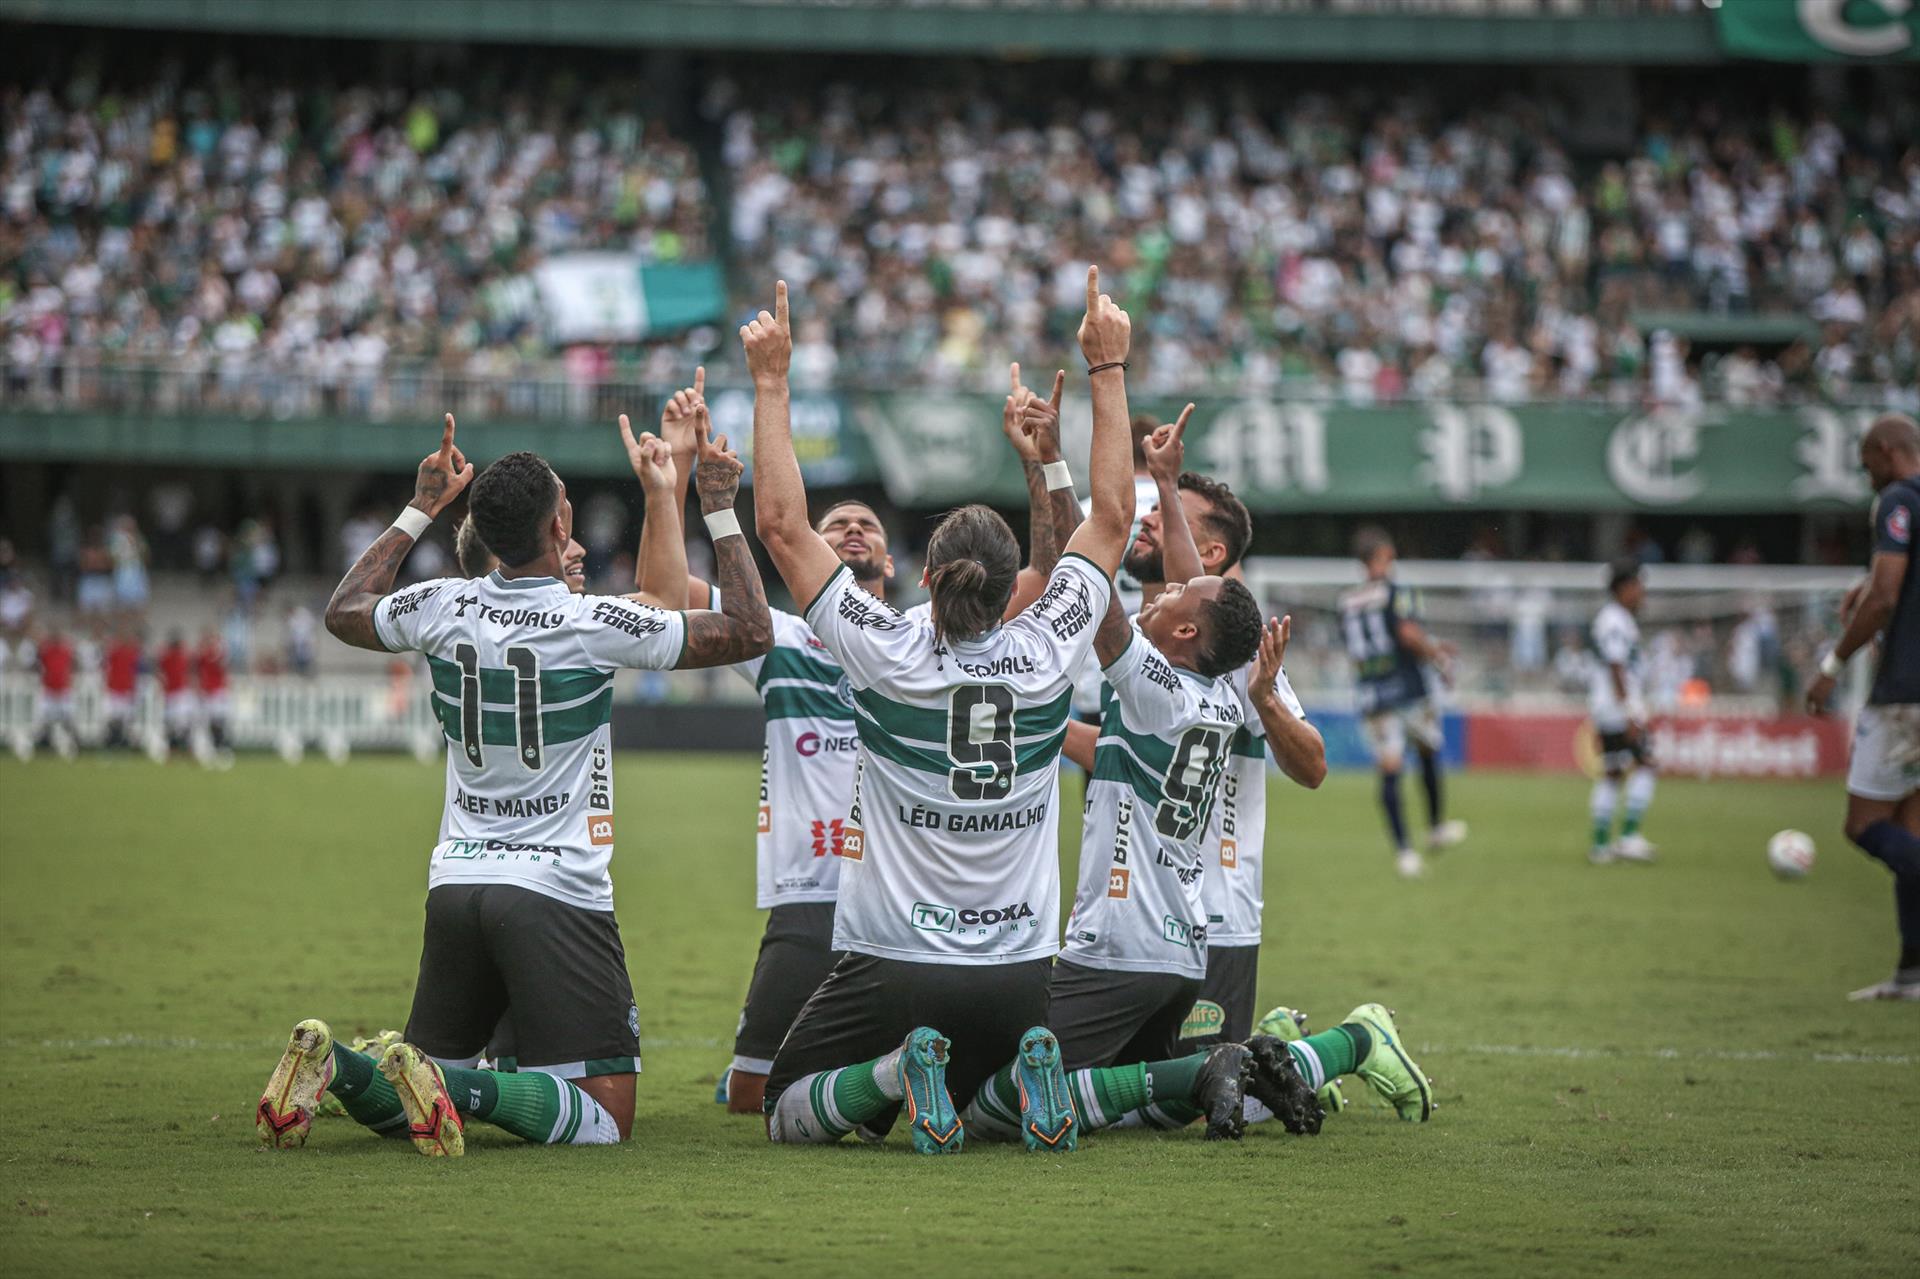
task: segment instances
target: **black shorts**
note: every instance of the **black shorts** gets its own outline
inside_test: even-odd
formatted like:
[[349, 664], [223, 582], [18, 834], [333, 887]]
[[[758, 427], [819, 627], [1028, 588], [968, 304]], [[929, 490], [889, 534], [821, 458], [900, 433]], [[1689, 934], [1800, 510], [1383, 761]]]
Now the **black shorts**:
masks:
[[1632, 767], [1651, 767], [1653, 763], [1649, 740], [1645, 733], [1621, 732], [1600, 733], [1602, 768], [1608, 774], [1623, 772]]
[[638, 1015], [614, 913], [582, 909], [530, 890], [506, 884], [450, 884], [429, 890], [420, 970], [405, 1038], [436, 1059], [460, 1060], [479, 1055], [504, 1020], [517, 1067], [571, 1079], [639, 1071]]
[[1095, 969], [1063, 960], [1054, 964], [1046, 1024], [1060, 1042], [1063, 1068], [1069, 1072], [1085, 1068], [1167, 1060], [1193, 1051], [1181, 1044], [1181, 1030], [1203, 986], [1200, 979], [1176, 974]]
[[[922, 1025], [934, 1028], [952, 1043], [946, 1077], [949, 1094], [957, 1109], [964, 1109], [986, 1078], [1015, 1059], [1023, 1032], [1046, 1021], [1051, 958], [996, 965], [951, 965], [905, 962], [849, 951], [807, 1001], [774, 1058], [763, 1105], [769, 1114], [783, 1091], [804, 1076], [875, 1059], [900, 1046], [908, 1032]], [[891, 1122], [883, 1118], [868, 1125], [881, 1130]]]
[[1221, 1043], [1242, 1043], [1252, 1034], [1256, 1010], [1259, 946], [1209, 946], [1207, 975], [1182, 1036], [1181, 1047], [1189, 1052], [1210, 1048]]
[[734, 1069], [760, 1074], [768, 1073], [774, 1057], [803, 1006], [844, 954], [831, 950], [835, 905], [828, 901], [771, 907], [734, 1042]]

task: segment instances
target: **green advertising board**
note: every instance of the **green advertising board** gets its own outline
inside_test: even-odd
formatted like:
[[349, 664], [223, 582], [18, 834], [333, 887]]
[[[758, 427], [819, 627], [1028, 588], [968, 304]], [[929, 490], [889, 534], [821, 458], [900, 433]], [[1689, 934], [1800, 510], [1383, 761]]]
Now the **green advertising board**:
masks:
[[[1227, 480], [1256, 512], [1462, 509], [1778, 511], [1863, 503], [1868, 493], [1857, 463], [1858, 439], [1874, 411], [1812, 407], [1789, 411], [1745, 411], [1713, 406], [1643, 412], [1588, 406], [1509, 406], [1478, 404], [1361, 407], [1251, 399], [1201, 402], [1187, 432], [1187, 465]], [[855, 409], [890, 495], [903, 505], [937, 506], [977, 499], [1012, 505], [1024, 499], [1024, 481], [998, 431], [999, 402], [982, 396], [864, 396]], [[1064, 419], [1069, 457], [1084, 459], [1090, 426], [1083, 403]], [[1179, 404], [1136, 398], [1132, 408], [1171, 418]]]
[[[1214, 398], [1200, 401], [1186, 437], [1188, 466], [1226, 479], [1258, 512], [1514, 509], [1568, 511], [1787, 512], [1862, 504], [1869, 495], [1857, 463], [1858, 440], [1876, 410], [1819, 406], [1763, 411], [1710, 406], [1645, 411], [1586, 405], [1423, 404], [1370, 407], [1287, 400]], [[900, 506], [928, 509], [975, 500], [1016, 507], [1025, 501], [1025, 480], [999, 429], [1002, 399], [982, 394], [798, 393], [792, 401], [793, 436], [806, 481], [816, 488], [879, 483]], [[0, 459], [409, 472], [436, 432], [431, 418], [381, 423], [335, 419], [256, 420], [229, 416], [0, 412]], [[497, 420], [461, 415], [461, 442], [478, 462], [518, 447], [540, 450], [566, 475], [621, 476], [628, 465], [610, 425]], [[743, 386], [708, 390], [715, 424], [752, 464], [752, 393]], [[1063, 422], [1066, 450], [1083, 493], [1091, 423], [1085, 398], [1070, 393]], [[1171, 419], [1180, 403], [1136, 396], [1131, 408]], [[643, 422], [655, 412], [658, 398], [641, 395], [632, 409]]]
[[1920, 60], [1920, 7], [1911, 0], [1723, 0], [1716, 13], [1721, 44], [1728, 55], [1779, 61], [1802, 62], [1847, 59]]

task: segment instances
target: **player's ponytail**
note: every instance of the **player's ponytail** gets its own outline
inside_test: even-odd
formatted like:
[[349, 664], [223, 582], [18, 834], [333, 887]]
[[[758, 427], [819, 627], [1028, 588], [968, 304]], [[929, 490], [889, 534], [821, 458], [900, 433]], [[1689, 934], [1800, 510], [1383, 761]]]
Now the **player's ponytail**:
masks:
[[986, 506], [970, 505], [950, 511], [935, 529], [928, 543], [927, 573], [936, 643], [978, 639], [998, 624], [1012, 593], [1019, 570], [1019, 543], [1002, 517]]

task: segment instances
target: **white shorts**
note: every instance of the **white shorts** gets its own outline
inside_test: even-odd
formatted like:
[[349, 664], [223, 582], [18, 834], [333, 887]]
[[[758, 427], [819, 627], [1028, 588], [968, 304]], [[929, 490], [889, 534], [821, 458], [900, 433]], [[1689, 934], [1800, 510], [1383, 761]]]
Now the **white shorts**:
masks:
[[1443, 743], [1443, 735], [1437, 714], [1431, 700], [1423, 700], [1370, 714], [1363, 718], [1363, 734], [1376, 762], [1397, 762], [1403, 757], [1408, 739], [1426, 751], [1439, 751]]
[[116, 694], [109, 694], [104, 698], [106, 714], [110, 720], [125, 720], [132, 717], [134, 706], [134, 699], [132, 695]]
[[164, 714], [167, 726], [174, 731], [184, 731], [190, 728], [196, 713], [196, 701], [193, 694], [189, 692], [168, 694], [165, 698]]
[[1920, 704], [1865, 705], [1857, 717], [1847, 780], [1847, 793], [1869, 800], [1897, 803], [1920, 789]]
[[70, 724], [72, 720], [72, 695], [68, 693], [49, 693], [43, 690], [40, 695], [36, 708], [36, 722], [43, 725], [57, 721]]

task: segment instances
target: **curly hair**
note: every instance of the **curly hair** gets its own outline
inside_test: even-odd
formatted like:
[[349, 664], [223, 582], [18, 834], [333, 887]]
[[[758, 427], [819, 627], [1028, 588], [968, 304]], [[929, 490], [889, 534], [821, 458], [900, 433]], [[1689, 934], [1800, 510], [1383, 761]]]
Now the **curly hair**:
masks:
[[455, 539], [455, 555], [463, 576], [470, 579], [480, 577], [492, 571], [498, 561], [479, 535], [470, 514], [458, 524]]
[[1195, 654], [1196, 668], [1201, 675], [1219, 677], [1245, 666], [1255, 657], [1260, 643], [1263, 621], [1259, 605], [1249, 589], [1238, 580], [1224, 579], [1218, 596], [1207, 604], [1204, 614], [1206, 622], [1205, 647]]
[[551, 466], [535, 452], [519, 451], [504, 455], [485, 469], [473, 482], [468, 503], [476, 533], [503, 565], [513, 569], [537, 559], [548, 549], [541, 539], [547, 523], [553, 516], [560, 498], [559, 481]]

